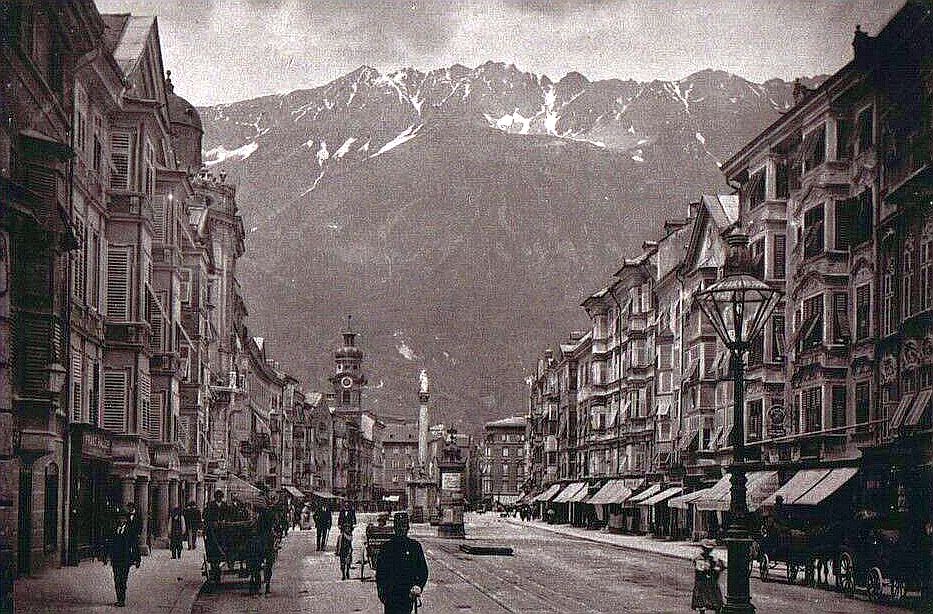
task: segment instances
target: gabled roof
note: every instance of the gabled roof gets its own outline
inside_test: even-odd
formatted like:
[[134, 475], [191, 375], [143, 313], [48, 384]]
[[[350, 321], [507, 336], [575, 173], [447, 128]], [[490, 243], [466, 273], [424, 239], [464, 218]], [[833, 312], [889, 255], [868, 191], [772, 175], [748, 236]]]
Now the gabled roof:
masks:
[[148, 38], [156, 20], [155, 16], [136, 16], [128, 14], [102, 15], [107, 26], [105, 37], [115, 59], [123, 71], [125, 75], [129, 75], [139, 60], [145, 48]]
[[724, 230], [737, 221], [739, 213], [739, 198], [738, 194], [724, 195], [706, 195], [704, 194], [702, 198], [703, 202], [719, 229]]

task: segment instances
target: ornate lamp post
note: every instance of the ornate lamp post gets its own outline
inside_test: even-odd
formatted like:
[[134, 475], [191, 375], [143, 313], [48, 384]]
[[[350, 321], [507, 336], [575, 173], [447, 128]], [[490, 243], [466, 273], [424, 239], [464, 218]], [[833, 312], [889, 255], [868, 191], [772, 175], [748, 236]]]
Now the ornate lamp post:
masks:
[[695, 300], [729, 351], [734, 384], [733, 425], [731, 433], [733, 456], [730, 471], [732, 476], [730, 510], [731, 520], [726, 533], [728, 560], [727, 595], [722, 612], [735, 613], [750, 613], [756, 611], [751, 602], [748, 573], [751, 541], [748, 530], [746, 489], [744, 403], [744, 355], [754, 340], [759, 336], [781, 298], [782, 293], [751, 275], [747, 236], [737, 230], [726, 238], [728, 249], [720, 280], [705, 290], [696, 293]]

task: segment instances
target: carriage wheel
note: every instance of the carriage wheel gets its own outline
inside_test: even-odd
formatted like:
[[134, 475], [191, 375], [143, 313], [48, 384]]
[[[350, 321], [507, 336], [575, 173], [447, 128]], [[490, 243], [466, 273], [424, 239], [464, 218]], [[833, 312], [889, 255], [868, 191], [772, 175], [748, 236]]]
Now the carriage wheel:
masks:
[[893, 601], [899, 601], [904, 598], [906, 593], [906, 589], [904, 581], [900, 580], [896, 580], [892, 579], [890, 582], [890, 596]]
[[788, 562], [787, 565], [787, 578], [789, 583], [795, 583], [798, 576], [799, 568], [797, 564]]
[[869, 599], [873, 601], [879, 601], [883, 592], [883, 577], [879, 567], [873, 567], [867, 572], [866, 583], [866, 588]]
[[766, 553], [762, 553], [758, 559], [759, 571], [759, 577], [763, 582], [767, 582], [769, 579], [770, 563], [770, 559]]
[[836, 587], [848, 595], [853, 595], [855, 591], [854, 572], [854, 564], [850, 552], [845, 552], [840, 556], [838, 568], [838, 574], [836, 577]]

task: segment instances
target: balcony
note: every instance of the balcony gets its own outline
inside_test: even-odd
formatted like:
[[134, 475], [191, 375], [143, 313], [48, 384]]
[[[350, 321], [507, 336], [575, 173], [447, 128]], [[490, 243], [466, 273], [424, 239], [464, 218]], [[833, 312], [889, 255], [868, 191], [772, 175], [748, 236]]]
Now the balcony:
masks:
[[137, 192], [115, 191], [109, 191], [108, 211], [113, 214], [120, 214], [134, 216], [147, 219], [152, 223], [154, 222], [154, 211], [152, 206], [150, 197], [146, 194]]
[[175, 352], [159, 352], [150, 357], [150, 371], [155, 375], [181, 375], [183, 368], [183, 363], [181, 358]]
[[123, 346], [138, 351], [148, 348], [150, 344], [150, 325], [146, 322], [131, 322], [115, 323], [107, 322], [105, 329], [105, 338], [108, 344]]

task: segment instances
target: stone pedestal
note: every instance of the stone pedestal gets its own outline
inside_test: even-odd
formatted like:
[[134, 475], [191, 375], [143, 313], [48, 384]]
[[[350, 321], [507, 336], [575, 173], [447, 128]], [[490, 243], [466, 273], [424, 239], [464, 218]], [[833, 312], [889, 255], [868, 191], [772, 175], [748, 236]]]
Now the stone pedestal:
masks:
[[451, 430], [449, 440], [444, 449], [442, 457], [438, 464], [440, 477], [439, 482], [439, 503], [441, 511], [437, 533], [438, 537], [461, 539], [465, 538], [463, 480], [466, 463], [462, 460], [460, 450], [456, 443], [455, 431]]
[[427, 522], [432, 510], [436, 508], [437, 502], [437, 494], [436, 483], [424, 475], [416, 475], [407, 481], [408, 495], [408, 510], [410, 517], [412, 523], [420, 523]]

